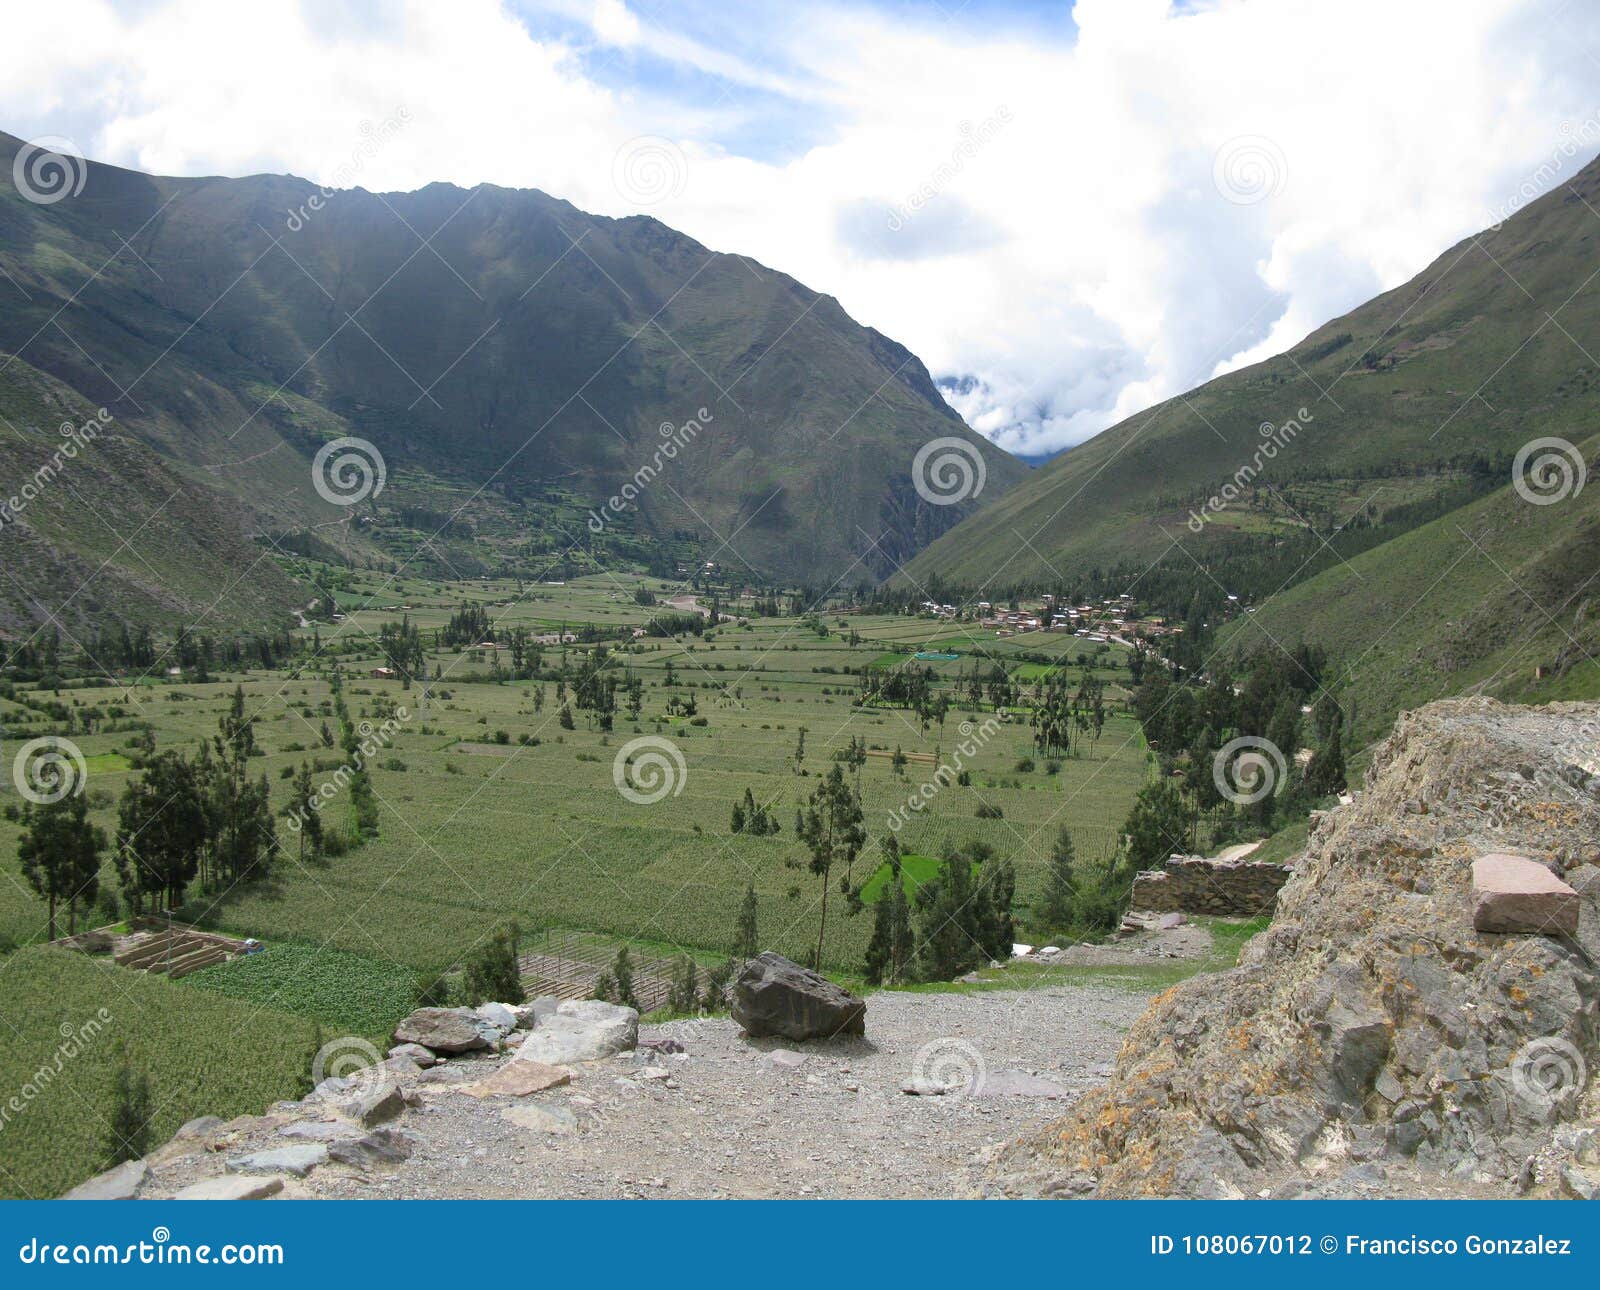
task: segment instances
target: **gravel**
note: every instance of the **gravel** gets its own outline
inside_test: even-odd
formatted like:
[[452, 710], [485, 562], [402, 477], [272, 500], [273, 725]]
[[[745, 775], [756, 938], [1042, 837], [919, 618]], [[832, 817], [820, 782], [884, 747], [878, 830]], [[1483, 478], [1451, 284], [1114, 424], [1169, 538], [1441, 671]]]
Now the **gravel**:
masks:
[[[661, 1055], [644, 1049], [577, 1066], [574, 1082], [527, 1097], [470, 1098], [451, 1087], [488, 1076], [507, 1056], [462, 1056], [403, 1084], [413, 1105], [393, 1126], [412, 1140], [413, 1156], [402, 1165], [361, 1169], [330, 1163], [286, 1184], [283, 1196], [436, 1198], [819, 1197], [956, 1197], [973, 1194], [981, 1168], [994, 1147], [1060, 1114], [1062, 1102], [1039, 1096], [993, 1096], [1002, 1087], [1061, 1087], [1074, 1096], [1104, 1079], [1126, 1030], [1148, 1001], [1141, 993], [1098, 985], [948, 994], [883, 992], [870, 997], [866, 1038], [807, 1043], [749, 1039], [725, 1017], [641, 1027], [641, 1041], [675, 1039], [686, 1051]], [[201, 1152], [159, 1163], [145, 1195], [168, 1193], [215, 1170], [216, 1156]], [[265, 1145], [284, 1125], [269, 1116], [236, 1130], [229, 1151]], [[948, 1087], [942, 1096], [907, 1096], [900, 1086], [915, 1077]], [[1008, 1077], [985, 1090], [985, 1079], [1016, 1071], [1051, 1082], [1047, 1086]], [[535, 1107], [552, 1114], [503, 1116], [501, 1111]]]

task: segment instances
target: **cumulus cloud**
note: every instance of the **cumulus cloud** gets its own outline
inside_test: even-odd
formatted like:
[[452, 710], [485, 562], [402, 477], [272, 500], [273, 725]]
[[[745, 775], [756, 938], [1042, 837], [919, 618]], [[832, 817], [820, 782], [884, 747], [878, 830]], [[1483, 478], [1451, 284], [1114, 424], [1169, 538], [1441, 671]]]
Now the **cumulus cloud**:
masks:
[[1535, 0], [1222, 0], [1179, 6], [1160, 0], [1081, 0], [1060, 23], [971, 4], [956, 14], [844, 4], [742, 6], [736, 20], [694, 6], [658, 12], [616, 0], [391, 2], [345, 6], [227, 6], [179, 0], [120, 9], [96, 0], [59, 0], [13, 13], [0, 54], [0, 126], [17, 133], [67, 135], [92, 156], [141, 168], [188, 174], [289, 170], [326, 183], [346, 165], [363, 127], [406, 108], [409, 123], [361, 171], [370, 189], [413, 188], [434, 180], [538, 187], [605, 215], [639, 210], [613, 176], [616, 155], [642, 134], [667, 138], [684, 158], [683, 183], [647, 211], [715, 248], [748, 253], [838, 297], [853, 316], [903, 341], [927, 361], [968, 423], [1006, 447], [1031, 454], [1058, 449], [1214, 375], [1280, 351], [1326, 320], [1416, 273], [1448, 245], [1572, 172], [1600, 146], [1600, 78], [1581, 47], [1600, 0], [1573, 0], [1552, 19]]

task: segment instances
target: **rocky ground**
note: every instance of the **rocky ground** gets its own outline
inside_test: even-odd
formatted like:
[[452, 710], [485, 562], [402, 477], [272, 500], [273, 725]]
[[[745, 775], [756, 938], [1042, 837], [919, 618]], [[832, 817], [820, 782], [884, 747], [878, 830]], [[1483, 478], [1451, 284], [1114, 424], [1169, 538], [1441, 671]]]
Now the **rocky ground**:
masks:
[[[955, 994], [878, 993], [869, 998], [866, 1038], [805, 1042], [748, 1038], [726, 1017], [641, 1027], [638, 1047], [598, 1061], [570, 1063], [571, 1083], [522, 1096], [475, 1097], [459, 1090], [515, 1063], [510, 1053], [460, 1055], [422, 1072], [389, 1063], [406, 1107], [372, 1131], [351, 1117], [350, 1093], [331, 1093], [226, 1124], [199, 1124], [148, 1158], [132, 1189], [141, 1197], [166, 1197], [206, 1180], [285, 1197], [503, 1198], [514, 1197], [955, 1197], [971, 1194], [986, 1155], [1105, 1078], [1124, 1033], [1148, 999], [1118, 987], [1053, 988]], [[915, 1077], [956, 1088], [940, 1096], [910, 1096], [900, 1086]], [[355, 1162], [316, 1158], [337, 1143], [369, 1145], [338, 1149]], [[393, 1163], [373, 1157], [402, 1151], [409, 1157]], [[289, 1147], [294, 1155], [247, 1158]]]
[[[1374, 758], [1363, 792], [1313, 823], [1309, 845], [1279, 897], [1272, 927], [1249, 944], [1236, 970], [1192, 979], [1158, 997], [1133, 1029], [1108, 1086], [1085, 1097], [1061, 1120], [1002, 1151], [984, 1180], [993, 1194], [1062, 1196], [1507, 1195], [1595, 1196], [1600, 1190], [1600, 964], [1600, 705], [1571, 703], [1524, 709], [1468, 698], [1437, 703], [1405, 716]], [[1475, 859], [1506, 852], [1543, 866], [1581, 912], [1575, 927], [1509, 934], [1476, 930]]]

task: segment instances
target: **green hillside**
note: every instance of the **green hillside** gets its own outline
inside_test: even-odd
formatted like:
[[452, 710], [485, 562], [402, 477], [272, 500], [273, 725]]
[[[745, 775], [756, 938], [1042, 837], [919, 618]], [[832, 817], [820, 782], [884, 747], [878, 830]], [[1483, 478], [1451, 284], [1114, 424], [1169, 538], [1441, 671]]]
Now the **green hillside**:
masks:
[[[1311, 641], [1326, 646], [1337, 661], [1341, 698], [1360, 745], [1385, 735], [1400, 711], [1446, 695], [1477, 691], [1512, 701], [1539, 702], [1600, 695], [1600, 488], [1592, 480], [1580, 492], [1546, 505], [1532, 505], [1510, 486], [1315, 576], [1231, 623], [1218, 640], [1223, 650], [1244, 652]], [[1600, 451], [1600, 435], [1576, 445], [1591, 463]]]
[[[1070, 582], [1088, 570], [1117, 571], [1146, 592], [1169, 571], [1209, 581], [1256, 601], [1504, 486], [1518, 448], [1537, 436], [1588, 437], [1600, 411], [1600, 254], [1600, 164], [1595, 164], [1496, 228], [1453, 246], [1417, 278], [1319, 329], [1282, 356], [1214, 380], [1114, 427], [1042, 467], [1021, 485], [922, 552], [909, 566], [911, 577], [977, 587]], [[1231, 484], [1238, 495], [1219, 508], [1206, 505]]]

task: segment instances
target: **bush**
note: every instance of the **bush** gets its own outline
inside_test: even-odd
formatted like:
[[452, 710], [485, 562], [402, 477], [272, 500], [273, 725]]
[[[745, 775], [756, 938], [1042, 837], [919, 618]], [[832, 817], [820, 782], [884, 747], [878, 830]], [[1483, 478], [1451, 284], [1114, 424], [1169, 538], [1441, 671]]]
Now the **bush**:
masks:
[[980, 803], [975, 812], [976, 817], [982, 819], [996, 819], [1003, 818], [1003, 811], [999, 806], [987, 803]]
[[463, 984], [464, 1004], [474, 1006], [486, 1002], [520, 1003], [525, 999], [517, 957], [519, 930], [514, 922], [496, 930], [467, 965]]

